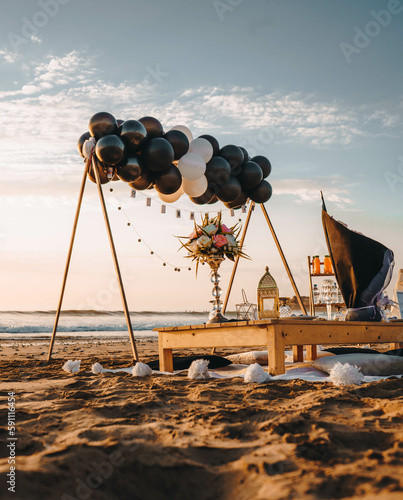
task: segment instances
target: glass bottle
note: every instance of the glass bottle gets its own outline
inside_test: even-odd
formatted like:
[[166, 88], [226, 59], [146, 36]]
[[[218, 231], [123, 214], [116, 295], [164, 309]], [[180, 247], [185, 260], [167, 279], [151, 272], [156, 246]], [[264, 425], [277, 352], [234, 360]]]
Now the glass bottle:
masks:
[[320, 301], [320, 293], [317, 284], [314, 284], [313, 293], [313, 302], [315, 305], [319, 303]]
[[313, 257], [313, 274], [320, 274], [320, 259], [318, 255]]
[[324, 258], [324, 273], [327, 274], [333, 274], [333, 270], [331, 260], [329, 255], [325, 255]]

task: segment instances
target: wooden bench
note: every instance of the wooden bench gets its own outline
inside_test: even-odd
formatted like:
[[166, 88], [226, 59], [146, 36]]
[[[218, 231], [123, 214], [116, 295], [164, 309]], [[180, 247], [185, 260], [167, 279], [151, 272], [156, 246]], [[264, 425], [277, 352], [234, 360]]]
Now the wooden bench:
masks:
[[403, 347], [403, 322], [356, 322], [313, 320], [306, 320], [286, 318], [282, 319], [230, 322], [226, 323], [169, 327], [153, 329], [158, 332], [160, 371], [173, 372], [173, 364], [172, 351], [176, 349], [247, 347], [265, 346], [268, 350], [269, 374], [276, 375], [285, 373], [285, 365], [284, 354], [285, 346], [293, 346], [294, 361], [303, 361], [303, 346], [306, 346], [308, 360], [316, 359], [316, 345], [343, 344], [391, 343], [391, 349]]

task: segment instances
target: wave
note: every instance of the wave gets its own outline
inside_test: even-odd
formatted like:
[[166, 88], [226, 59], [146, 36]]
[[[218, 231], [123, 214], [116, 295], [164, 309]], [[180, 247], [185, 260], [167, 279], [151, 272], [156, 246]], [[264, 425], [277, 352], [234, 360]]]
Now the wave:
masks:
[[[124, 317], [124, 311], [92, 310], [62, 310], [60, 314], [63, 316], [99, 316], [103, 315], [112, 316], [120, 316]], [[167, 316], [190, 315], [194, 316], [207, 314], [207, 311], [175, 311], [177, 312], [169, 311], [129, 311], [131, 316]], [[56, 316], [56, 310], [49, 310], [43, 311], [39, 310], [37, 311], [0, 311], [0, 315], [4, 314], [21, 315], [47, 315]]]
[[[88, 332], [95, 332], [99, 331], [110, 332], [114, 332], [127, 331], [126, 324], [124, 327], [119, 325], [115, 326], [107, 325], [85, 326], [80, 326], [74, 325], [76, 326], [65, 327], [67, 326], [58, 326], [57, 332], [69, 333]], [[52, 333], [54, 327], [44, 326], [38, 326], [27, 325], [21, 326], [0, 327], [0, 333], [20, 334], [21, 333]], [[133, 331], [153, 330], [154, 326], [148, 328], [143, 326], [140, 328], [135, 328], [133, 324]]]
[[[127, 328], [124, 313], [120, 311], [69, 310], [61, 312], [58, 328], [58, 332], [69, 333], [104, 332], [125, 332]], [[56, 311], [2, 311], [0, 315], [0, 334], [45, 334], [52, 333]], [[136, 311], [131, 313], [132, 327], [135, 332], [147, 331], [151, 333], [153, 329], [170, 326], [200, 324], [205, 322], [208, 316], [206, 312], [197, 312], [193, 311], [179, 312]]]

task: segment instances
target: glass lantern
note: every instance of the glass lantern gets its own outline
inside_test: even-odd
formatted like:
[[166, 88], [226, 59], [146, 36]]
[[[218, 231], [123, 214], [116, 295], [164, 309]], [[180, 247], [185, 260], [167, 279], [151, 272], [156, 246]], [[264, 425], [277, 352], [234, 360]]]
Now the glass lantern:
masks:
[[280, 318], [290, 317], [293, 315], [291, 307], [290, 306], [289, 307], [287, 303], [289, 299], [288, 297], [280, 297], [279, 300], [280, 300], [279, 315]]
[[266, 266], [266, 271], [260, 280], [257, 290], [258, 314], [259, 319], [274, 318], [279, 318], [279, 291], [276, 283], [273, 277], [269, 272], [269, 268]]

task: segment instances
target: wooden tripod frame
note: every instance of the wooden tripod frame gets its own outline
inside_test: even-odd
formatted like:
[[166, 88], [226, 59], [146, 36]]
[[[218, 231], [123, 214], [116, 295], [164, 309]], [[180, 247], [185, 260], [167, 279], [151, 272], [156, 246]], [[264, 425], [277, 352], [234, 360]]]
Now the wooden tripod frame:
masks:
[[[101, 184], [100, 175], [95, 165], [93, 165], [93, 170], [95, 177], [107, 231], [115, 269], [128, 330], [130, 338], [134, 361], [139, 360], [131, 322], [125, 293], [114, 242], [104, 197]], [[50, 362], [59, 320], [67, 279], [71, 258], [75, 237], [85, 187], [87, 176], [90, 170], [90, 166], [92, 161], [92, 154], [85, 166], [75, 216], [68, 254], [67, 256], [60, 297], [56, 314], [53, 331], [49, 348], [47, 361]]]
[[[263, 204], [259, 204], [263, 213], [272, 235], [278, 250], [296, 296], [299, 305], [304, 314], [307, 315], [306, 309], [303, 303], [297, 287], [290, 269], [270, 219], [266, 209]], [[234, 263], [230, 280], [226, 295], [223, 306], [223, 313], [225, 313], [228, 304], [229, 298], [239, 261], [240, 257], [237, 256]], [[243, 230], [240, 243], [243, 246], [250, 221], [252, 213], [255, 208], [255, 203], [251, 202]]]
[[[285, 256], [274, 229], [264, 204], [260, 204], [263, 213], [272, 235], [287, 273], [297, 299], [299, 305], [305, 316], [307, 313], [306, 309], [303, 303], [299, 292]], [[234, 263], [231, 276], [223, 306], [223, 314], [225, 314], [233, 284], [240, 257], [237, 256]], [[249, 209], [243, 230], [240, 243], [243, 246], [250, 221], [252, 213], [255, 208], [255, 204], [252, 200], [250, 204]], [[303, 346], [293, 346], [293, 357], [295, 361], [303, 361]], [[215, 347], [211, 352], [215, 353]]]

